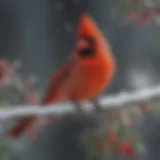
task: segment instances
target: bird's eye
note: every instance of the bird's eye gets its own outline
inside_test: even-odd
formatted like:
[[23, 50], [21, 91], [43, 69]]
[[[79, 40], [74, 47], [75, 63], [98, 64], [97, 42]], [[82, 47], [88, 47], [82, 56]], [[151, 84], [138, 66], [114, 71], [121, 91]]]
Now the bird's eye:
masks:
[[82, 57], [92, 57], [94, 54], [94, 50], [91, 48], [82, 48], [84, 49], [79, 49], [79, 56]]

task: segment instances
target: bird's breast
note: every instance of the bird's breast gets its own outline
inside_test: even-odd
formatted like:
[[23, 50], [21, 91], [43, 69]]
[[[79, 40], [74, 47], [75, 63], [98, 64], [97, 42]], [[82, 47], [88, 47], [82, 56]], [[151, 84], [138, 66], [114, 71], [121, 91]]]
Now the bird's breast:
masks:
[[97, 95], [102, 91], [103, 91], [109, 82], [110, 82], [111, 76], [108, 69], [106, 65], [95, 65], [91, 66], [81, 66], [77, 68], [73, 69], [73, 73], [70, 77], [69, 82], [67, 87], [69, 91], [66, 92], [70, 93], [70, 97], [74, 97], [72, 99], [78, 100], [89, 99]]

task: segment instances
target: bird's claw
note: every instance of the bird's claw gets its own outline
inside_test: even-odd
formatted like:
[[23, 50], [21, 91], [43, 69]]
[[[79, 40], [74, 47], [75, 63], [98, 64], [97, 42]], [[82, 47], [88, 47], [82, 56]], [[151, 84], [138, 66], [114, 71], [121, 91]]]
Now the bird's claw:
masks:
[[103, 111], [103, 110], [100, 106], [96, 104], [95, 107], [96, 112], [98, 112], [99, 113]]

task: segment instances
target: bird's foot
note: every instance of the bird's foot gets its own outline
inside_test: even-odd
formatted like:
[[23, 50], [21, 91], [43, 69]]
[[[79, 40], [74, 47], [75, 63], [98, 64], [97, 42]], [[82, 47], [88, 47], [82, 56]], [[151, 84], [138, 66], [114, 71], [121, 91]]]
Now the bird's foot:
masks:
[[92, 100], [93, 104], [94, 107], [96, 112], [100, 113], [104, 111], [103, 110], [99, 103], [98, 103], [97, 99], [93, 99], [95, 100]]
[[76, 109], [76, 110], [78, 113], [83, 111], [81, 107], [80, 103], [76, 102], [78, 101], [72, 100], [71, 101], [71, 102]]
[[80, 115], [84, 113], [80, 103], [77, 102], [72, 100], [73, 101], [71, 101], [76, 110], [76, 114], [73, 114], [72, 113], [73, 118], [75, 116], [77, 116], [77, 114]]

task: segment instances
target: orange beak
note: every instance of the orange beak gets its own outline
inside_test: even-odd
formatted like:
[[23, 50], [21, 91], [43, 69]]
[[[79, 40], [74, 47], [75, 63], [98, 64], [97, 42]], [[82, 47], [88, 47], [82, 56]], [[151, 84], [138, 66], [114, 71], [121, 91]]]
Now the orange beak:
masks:
[[84, 47], [84, 49], [89, 47], [89, 45], [86, 40], [80, 39], [79, 41], [78, 39], [77, 46], [78, 49], [83, 49]]

